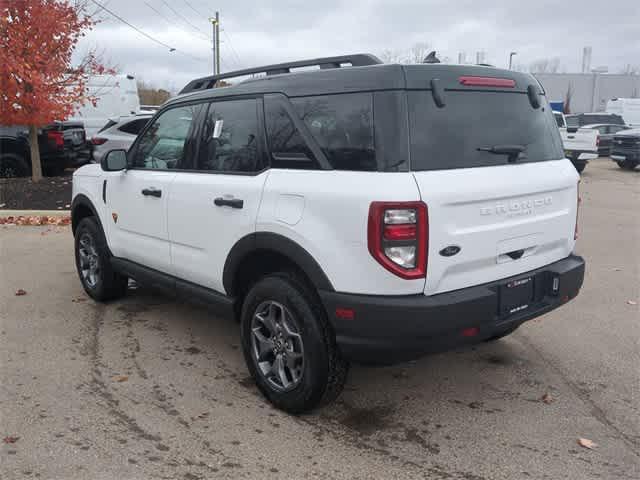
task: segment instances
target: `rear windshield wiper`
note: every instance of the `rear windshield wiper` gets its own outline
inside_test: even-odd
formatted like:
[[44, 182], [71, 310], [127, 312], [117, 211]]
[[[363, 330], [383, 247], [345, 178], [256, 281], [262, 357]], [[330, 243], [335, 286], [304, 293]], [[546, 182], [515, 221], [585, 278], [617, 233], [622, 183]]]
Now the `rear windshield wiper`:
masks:
[[489, 147], [478, 147], [477, 150], [500, 155], [508, 155], [508, 162], [513, 163], [517, 161], [519, 154], [523, 152], [527, 147], [523, 145], [517, 145], [496, 145]]

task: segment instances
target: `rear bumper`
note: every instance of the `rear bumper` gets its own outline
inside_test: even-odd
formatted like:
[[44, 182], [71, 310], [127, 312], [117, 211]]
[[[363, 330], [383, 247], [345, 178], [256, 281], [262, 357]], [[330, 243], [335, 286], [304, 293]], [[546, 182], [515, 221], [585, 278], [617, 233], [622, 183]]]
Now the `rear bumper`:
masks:
[[[585, 263], [582, 257], [572, 255], [564, 259], [536, 270], [495, 282], [431, 296], [419, 295], [397, 296], [370, 296], [321, 291], [320, 295], [336, 334], [337, 343], [345, 357], [356, 362], [390, 364], [417, 358], [427, 353], [449, 350], [461, 346], [477, 343], [512, 330], [524, 322], [548, 312], [567, 302], [578, 294], [584, 278]], [[534, 298], [526, 309], [506, 317], [499, 315], [499, 296], [500, 286], [526, 275], [534, 278]], [[477, 335], [463, 336], [463, 330], [477, 328]], [[558, 292], [552, 292], [553, 278], [558, 278]], [[345, 318], [345, 309], [353, 311], [353, 318]], [[341, 311], [341, 317], [335, 314], [337, 309]]]

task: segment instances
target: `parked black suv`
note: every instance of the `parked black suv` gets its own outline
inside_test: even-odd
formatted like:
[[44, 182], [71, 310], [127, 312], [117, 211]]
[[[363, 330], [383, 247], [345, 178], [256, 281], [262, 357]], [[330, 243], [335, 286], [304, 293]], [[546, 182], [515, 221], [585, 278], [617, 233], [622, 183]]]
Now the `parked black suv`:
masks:
[[621, 132], [613, 137], [611, 151], [611, 159], [616, 162], [621, 169], [633, 170], [636, 166], [640, 164], [640, 129], [634, 129]]
[[[38, 130], [38, 140], [43, 173], [48, 176], [55, 176], [61, 174], [65, 168], [79, 166], [89, 162], [90, 158], [90, 149], [87, 143], [83, 123], [67, 121], [68, 122], [55, 122]], [[0, 178], [13, 177], [23, 177], [31, 174], [31, 161], [28, 137], [28, 126], [0, 126]]]

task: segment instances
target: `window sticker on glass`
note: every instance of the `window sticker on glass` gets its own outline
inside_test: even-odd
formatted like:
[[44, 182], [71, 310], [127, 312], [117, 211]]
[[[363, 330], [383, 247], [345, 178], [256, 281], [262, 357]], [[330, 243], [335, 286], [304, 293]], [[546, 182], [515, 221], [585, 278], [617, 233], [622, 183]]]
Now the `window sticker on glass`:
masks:
[[220, 138], [220, 136], [222, 131], [223, 123], [223, 119], [218, 119], [220, 120], [216, 120], [213, 132], [212, 138], [216, 139]]

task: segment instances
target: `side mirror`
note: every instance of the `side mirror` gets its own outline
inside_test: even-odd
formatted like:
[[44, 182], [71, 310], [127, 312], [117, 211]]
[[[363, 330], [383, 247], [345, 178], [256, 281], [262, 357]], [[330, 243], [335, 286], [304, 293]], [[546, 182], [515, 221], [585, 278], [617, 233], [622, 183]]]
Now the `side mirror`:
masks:
[[119, 171], [123, 170], [127, 168], [127, 158], [125, 150], [112, 150], [107, 153], [103, 159], [101, 163], [101, 168], [105, 171]]

